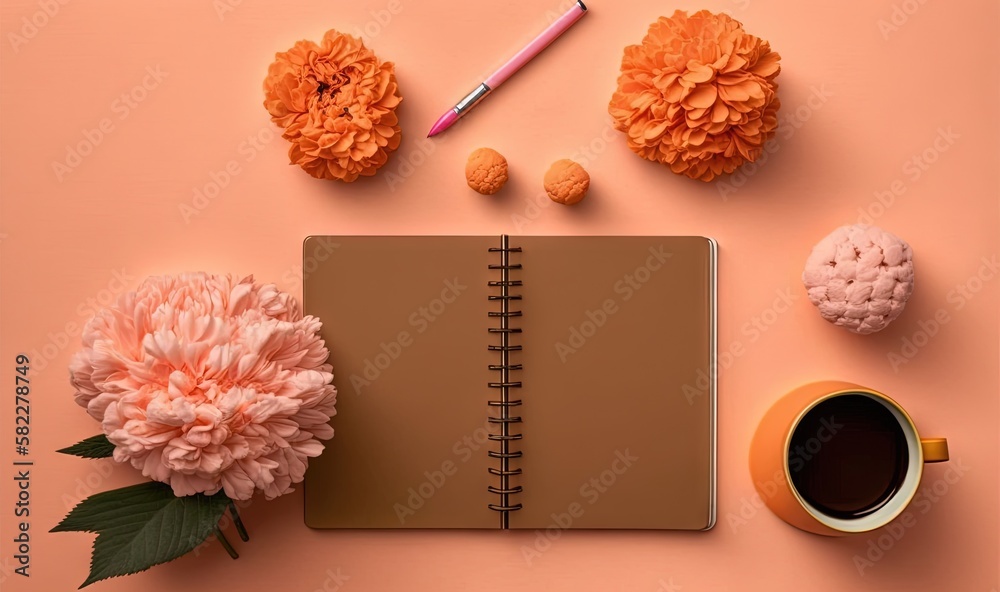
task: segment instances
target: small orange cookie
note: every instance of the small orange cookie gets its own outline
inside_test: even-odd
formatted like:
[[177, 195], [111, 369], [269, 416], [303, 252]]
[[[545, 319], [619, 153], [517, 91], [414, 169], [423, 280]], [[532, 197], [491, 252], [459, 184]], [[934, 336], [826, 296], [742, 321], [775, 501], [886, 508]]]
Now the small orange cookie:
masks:
[[491, 148], [479, 148], [470, 154], [465, 169], [466, 176], [468, 185], [474, 190], [484, 195], [491, 195], [499, 191], [508, 180], [508, 163], [504, 156]]
[[590, 177], [586, 170], [579, 164], [571, 160], [565, 159], [554, 162], [544, 177], [544, 189], [552, 201], [566, 205], [573, 205], [580, 201], [586, 196], [590, 182]]

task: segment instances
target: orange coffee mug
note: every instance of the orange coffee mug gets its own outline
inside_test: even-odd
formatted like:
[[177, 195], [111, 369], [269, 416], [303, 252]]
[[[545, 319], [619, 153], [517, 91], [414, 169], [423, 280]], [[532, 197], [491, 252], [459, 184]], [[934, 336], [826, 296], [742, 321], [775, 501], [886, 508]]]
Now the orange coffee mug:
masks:
[[947, 441], [942, 438], [921, 438], [911, 418], [899, 404], [880, 392], [850, 382], [824, 381], [804, 385], [792, 391], [776, 402], [764, 416], [751, 443], [750, 468], [755, 486], [763, 501], [779, 518], [802, 530], [828, 536], [840, 536], [873, 530], [887, 524], [903, 512], [918, 490], [924, 463], [948, 461]]

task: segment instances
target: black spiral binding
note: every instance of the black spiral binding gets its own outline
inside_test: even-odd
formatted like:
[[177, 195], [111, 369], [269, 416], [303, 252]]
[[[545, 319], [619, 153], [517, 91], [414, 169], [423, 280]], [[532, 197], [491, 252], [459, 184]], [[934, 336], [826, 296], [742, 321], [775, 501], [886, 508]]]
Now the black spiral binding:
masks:
[[500, 425], [500, 434], [489, 434], [489, 439], [498, 442], [499, 450], [488, 450], [489, 457], [499, 459], [499, 468], [492, 467], [488, 469], [491, 474], [499, 477], [500, 487], [490, 485], [489, 491], [500, 496], [499, 503], [487, 505], [490, 509], [500, 513], [500, 528], [509, 528], [509, 513], [523, 508], [521, 503], [512, 503], [510, 496], [522, 492], [522, 485], [511, 486], [510, 477], [522, 474], [522, 468], [511, 468], [511, 460], [522, 457], [522, 451], [510, 449], [512, 442], [522, 439], [522, 433], [511, 433], [511, 426], [522, 421], [521, 417], [511, 415], [510, 409], [521, 405], [521, 400], [512, 400], [509, 389], [521, 387], [522, 383], [511, 379], [511, 372], [521, 370], [522, 364], [510, 364], [510, 351], [521, 351], [522, 345], [511, 344], [511, 336], [521, 333], [521, 328], [511, 327], [511, 319], [522, 315], [521, 310], [511, 310], [511, 302], [521, 300], [521, 294], [511, 294], [511, 288], [522, 286], [521, 280], [511, 280], [510, 271], [521, 269], [521, 263], [511, 263], [510, 254], [522, 252], [520, 247], [509, 247], [509, 236], [502, 235], [500, 248], [489, 248], [490, 253], [500, 253], [502, 263], [489, 265], [490, 270], [500, 270], [502, 278], [498, 281], [489, 281], [489, 286], [499, 288], [500, 293], [489, 295], [489, 301], [498, 301], [501, 306], [501, 311], [489, 311], [489, 316], [499, 319], [500, 327], [490, 327], [488, 332], [500, 335], [500, 345], [490, 344], [488, 350], [500, 352], [500, 364], [489, 364], [489, 370], [499, 372], [499, 380], [488, 384], [489, 388], [500, 389], [500, 399], [488, 401], [490, 406], [498, 408], [500, 417], [490, 417], [489, 421]]

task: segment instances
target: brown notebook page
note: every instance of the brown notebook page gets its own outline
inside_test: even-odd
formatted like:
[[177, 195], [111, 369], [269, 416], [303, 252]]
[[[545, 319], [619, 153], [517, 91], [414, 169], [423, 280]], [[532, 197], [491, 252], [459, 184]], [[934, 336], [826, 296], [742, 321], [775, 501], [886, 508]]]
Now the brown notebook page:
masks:
[[337, 414], [331, 421], [336, 434], [320, 457], [311, 460], [305, 485], [305, 522], [315, 528], [498, 528], [498, 515], [486, 506], [497, 498], [486, 490], [491, 482], [486, 434], [490, 390], [485, 386], [493, 377], [487, 366], [497, 360], [487, 349], [490, 305], [487, 282], [495, 277], [487, 267], [493, 258], [487, 249], [499, 245], [499, 237], [309, 237], [304, 244], [304, 312], [321, 318], [338, 391]]
[[521, 355], [523, 387], [512, 393], [524, 403], [520, 408], [523, 458], [517, 460], [524, 473], [517, 482], [525, 488], [515, 499], [525, 507], [511, 514], [510, 528], [549, 528], [706, 529], [713, 523], [713, 401], [707, 388], [698, 396], [686, 396], [682, 385], [700, 388], [698, 369], [708, 373], [711, 356], [711, 242], [701, 237], [511, 237], [511, 246], [520, 246], [522, 268], [514, 277], [523, 280]]

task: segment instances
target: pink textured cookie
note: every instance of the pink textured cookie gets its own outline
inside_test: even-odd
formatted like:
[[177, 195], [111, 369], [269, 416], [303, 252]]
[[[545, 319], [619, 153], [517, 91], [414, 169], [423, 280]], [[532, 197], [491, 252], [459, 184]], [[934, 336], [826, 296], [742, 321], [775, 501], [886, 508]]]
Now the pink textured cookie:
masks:
[[802, 278], [810, 300], [819, 310], [824, 319], [858, 334], [868, 334], [882, 330], [902, 312], [913, 289], [914, 277], [911, 248], [905, 241], [880, 228], [857, 224], [840, 227], [822, 240], [814, 247], [806, 263]]

